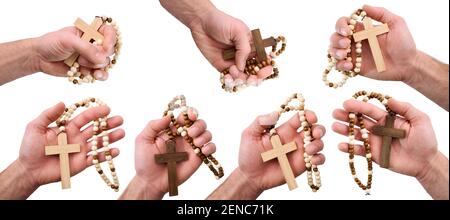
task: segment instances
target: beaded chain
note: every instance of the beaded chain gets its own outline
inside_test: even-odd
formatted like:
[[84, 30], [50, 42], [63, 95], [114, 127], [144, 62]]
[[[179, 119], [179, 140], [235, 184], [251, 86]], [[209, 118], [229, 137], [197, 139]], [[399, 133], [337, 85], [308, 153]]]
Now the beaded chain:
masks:
[[[175, 128], [177, 132], [173, 132], [171, 128], [166, 129], [166, 133], [172, 141], [178, 136], [182, 136], [186, 142], [190, 144], [192, 148], [195, 153], [211, 171], [215, 176], [217, 180], [224, 176], [224, 172], [221, 165], [215, 158], [212, 154], [207, 156], [203, 154], [201, 148], [195, 145], [192, 137], [189, 136], [188, 132], [188, 128], [194, 124], [194, 121], [191, 121], [188, 116], [188, 107], [186, 104], [186, 100], [185, 96], [181, 95], [175, 97], [168, 105], [167, 109], [164, 111], [163, 115], [164, 117], [169, 116], [171, 117], [171, 126]], [[180, 109], [183, 116], [184, 122], [184, 126], [180, 125], [177, 121], [174, 115], [174, 110]]]
[[[106, 184], [110, 187], [117, 192], [119, 191], [119, 184], [118, 177], [116, 173], [109, 146], [109, 137], [107, 121], [105, 117], [93, 121], [93, 128], [94, 134], [92, 137], [91, 147], [93, 159], [92, 163], [93, 163], [97, 171]], [[66, 125], [69, 120], [73, 114], [78, 108], [83, 107], [87, 108], [95, 106], [107, 106], [104, 102], [98, 99], [94, 98], [89, 98], [78, 102], [65, 109], [64, 113], [59, 117], [56, 123], [59, 128], [60, 132], [66, 132]], [[103, 150], [105, 157], [106, 161], [108, 162], [112, 177], [112, 181], [106, 176], [101, 167], [98, 156], [98, 141], [102, 141]]]
[[351, 41], [350, 46], [347, 50], [347, 54], [346, 61], [353, 62], [352, 53], [352, 47], [351, 45], [355, 45], [355, 49], [356, 57], [354, 64], [354, 69], [349, 71], [345, 71], [337, 70], [342, 73], [343, 77], [340, 82], [330, 82], [328, 79], [328, 75], [334, 68], [335, 70], [338, 60], [329, 54], [327, 55], [328, 61], [328, 67], [324, 71], [322, 80], [324, 81], [325, 85], [334, 88], [342, 87], [346, 82], [349, 78], [357, 76], [361, 72], [362, 62], [362, 42], [354, 42], [353, 36], [358, 20], [361, 21], [367, 17], [367, 13], [361, 9], [359, 9], [350, 16], [348, 25], [351, 30], [351, 32], [348, 37]]
[[[366, 128], [363, 120], [363, 116], [361, 113], [351, 112], [349, 115], [349, 130], [348, 134], [349, 140], [348, 144], [349, 160], [349, 164], [352, 176], [354, 180], [361, 189], [365, 190], [366, 195], [370, 195], [370, 190], [371, 190], [373, 174], [372, 157], [371, 149], [369, 139], [369, 132]], [[362, 184], [360, 179], [357, 177], [354, 164], [355, 148], [356, 141], [355, 138], [355, 125], [359, 126], [362, 137], [362, 141], [364, 145], [365, 151], [365, 156], [367, 161], [368, 167], [368, 174], [367, 185]], [[379, 93], [373, 92], [369, 93], [365, 91], [359, 91], [353, 95], [353, 99], [362, 101], [367, 102], [371, 99], [376, 99], [384, 105], [388, 113], [389, 114], [394, 116], [397, 114], [391, 110], [388, 106], [389, 96], [385, 96]]]
[[[117, 40], [114, 46], [114, 54], [110, 58], [110, 62], [103, 70], [107, 72], [115, 66], [119, 57], [122, 44], [122, 40], [121, 33], [118, 26], [115, 21], [113, 21], [111, 17], [101, 16], [96, 16], [97, 18], [101, 18], [104, 25], [108, 25], [112, 26], [115, 30], [116, 34], [116, 38]], [[84, 75], [80, 72], [79, 68], [80, 66], [78, 62], [74, 62], [73, 64], [67, 72], [68, 80], [74, 84], [90, 83], [94, 83], [96, 80], [94, 76], [90, 73]], [[95, 45], [101, 45], [103, 44], [102, 40], [97, 40], [92, 43]]]
[[[284, 113], [292, 111], [298, 111], [298, 115], [300, 120], [302, 130], [303, 130], [304, 134], [303, 143], [304, 141], [303, 150], [304, 154], [303, 155], [306, 169], [307, 173], [308, 184], [314, 193], [321, 187], [321, 180], [320, 173], [316, 164], [312, 164], [311, 158], [312, 160], [312, 155], [308, 155], [306, 152], [305, 147], [313, 141], [312, 132], [312, 125], [307, 121], [305, 113], [304, 106], [305, 99], [301, 93], [296, 93], [290, 97], [280, 106], [280, 110], [278, 112], [279, 116]], [[274, 125], [268, 129], [271, 137], [278, 134]], [[298, 106], [288, 105], [294, 100], [298, 100], [299, 104]], [[315, 185], [313, 179], [313, 175], [314, 173]]]
[[[284, 36], [280, 36], [275, 39], [277, 43], [276, 45], [272, 46], [271, 52], [269, 57], [264, 61], [260, 62], [259, 63], [255, 57], [247, 59], [245, 68], [244, 73], [248, 76], [257, 75], [259, 71], [265, 67], [269, 66], [269, 65], [273, 67], [273, 73], [264, 79], [265, 80], [272, 79], [278, 77], [279, 72], [278, 67], [274, 59], [275, 59], [279, 56], [284, 52], [286, 48], [286, 44], [287, 40]], [[227, 87], [225, 83], [225, 75], [230, 74], [229, 67], [222, 71], [220, 75], [220, 81], [224, 90], [228, 92], [236, 92], [248, 86], [248, 84], [236, 85], [231, 88]], [[277, 51], [277, 45], [281, 42], [281, 48]]]

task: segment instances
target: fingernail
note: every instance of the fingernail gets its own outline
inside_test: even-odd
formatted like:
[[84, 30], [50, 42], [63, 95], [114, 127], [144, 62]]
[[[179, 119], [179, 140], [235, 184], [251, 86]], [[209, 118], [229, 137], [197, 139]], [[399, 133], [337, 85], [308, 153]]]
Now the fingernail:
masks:
[[257, 84], [255, 80], [248, 80], [247, 84], [250, 86], [254, 86], [254, 88]]
[[340, 34], [346, 36], [348, 35], [347, 30], [346, 28], [340, 28]]
[[269, 114], [264, 117], [261, 117], [259, 123], [264, 126], [268, 126], [276, 124], [276, 123], [278, 119], [278, 114], [277, 112], [273, 112]]
[[197, 117], [198, 117], [198, 113], [197, 109], [196, 109], [192, 107], [190, 107], [191, 110], [193, 114]]
[[240, 86], [245, 82], [241, 79], [237, 79], [235, 82], [236, 86]]
[[346, 55], [346, 53], [343, 53], [345, 52], [339, 50], [339, 51], [336, 52], [336, 55], [338, 59], [344, 59]]
[[352, 68], [352, 64], [350, 62], [346, 62], [344, 63], [344, 67], [346, 70], [350, 70]]
[[97, 73], [96, 71], [94, 75], [96, 79], [100, 80], [104, 80], [104, 76], [103, 72], [97, 71]]

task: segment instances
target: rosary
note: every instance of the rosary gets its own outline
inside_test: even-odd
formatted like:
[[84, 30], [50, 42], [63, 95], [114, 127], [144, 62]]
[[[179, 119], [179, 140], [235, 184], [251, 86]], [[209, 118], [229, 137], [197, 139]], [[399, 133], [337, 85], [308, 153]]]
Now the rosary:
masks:
[[[298, 93], [293, 95], [287, 99], [285, 103], [280, 106], [279, 115], [292, 111], [298, 111], [299, 118], [304, 135], [303, 142], [304, 142], [303, 149], [303, 156], [307, 173], [308, 184], [314, 193], [321, 187], [321, 180], [319, 171], [317, 165], [312, 164], [312, 155], [308, 155], [305, 150], [305, 146], [309, 144], [313, 141], [312, 132], [312, 125], [307, 121], [304, 108], [304, 104], [305, 100], [302, 94]], [[286, 154], [295, 151], [297, 148], [295, 141], [293, 141], [287, 144], [283, 145], [277, 132], [274, 125], [269, 128], [270, 140], [274, 149], [263, 153], [261, 155], [264, 162], [277, 158], [286, 181], [290, 190], [294, 190], [297, 186], [296, 181], [288, 160]], [[298, 106], [289, 105], [293, 100], [297, 100], [299, 102]], [[315, 185], [313, 178], [314, 173]]]
[[[263, 68], [269, 66], [269, 65], [273, 67], [273, 71], [271, 75], [263, 80], [272, 79], [278, 77], [279, 71], [275, 61], [273, 60], [284, 52], [286, 47], [286, 41], [285, 37], [281, 36], [276, 38], [272, 37], [266, 39], [262, 39], [259, 28], [254, 30], [252, 30], [253, 43], [252, 48], [252, 52], [256, 52], [256, 57], [252, 58], [249, 58], [246, 62], [244, 73], [248, 76], [255, 75], [257, 76], [258, 72]], [[241, 89], [248, 86], [244, 84], [231, 87], [231, 88], [226, 85], [225, 80], [225, 75], [230, 74], [229, 67], [221, 72], [220, 79], [221, 84], [223, 89], [228, 92], [236, 92]], [[224, 51], [223, 56], [224, 60], [229, 60], [235, 57], [236, 48], [232, 48]], [[265, 48], [267, 47], [272, 47], [270, 58], [266, 53]], [[277, 45], [281, 42], [281, 47], [277, 52]]]
[[[70, 172], [68, 154], [71, 153], [80, 152], [80, 145], [78, 144], [67, 145], [66, 125], [74, 112], [81, 107], [89, 108], [95, 106], [106, 106], [106, 104], [100, 100], [95, 98], [88, 98], [76, 103], [65, 109], [64, 113], [58, 119], [56, 123], [59, 128], [58, 141], [58, 146], [46, 146], [45, 153], [47, 155], [54, 155], [59, 154], [60, 158], [61, 178], [63, 189], [70, 188]], [[92, 147], [91, 147], [93, 158], [92, 162], [101, 177], [107, 185], [117, 192], [119, 191], [119, 183], [113, 162], [109, 147], [108, 125], [105, 117], [93, 121], [93, 128], [94, 134], [92, 137]], [[98, 141], [102, 141], [102, 147], [105, 158], [108, 163], [111, 172], [112, 180], [107, 177], [101, 168], [98, 156]]]
[[[189, 136], [188, 132], [188, 128], [192, 126], [195, 123], [188, 118], [188, 107], [186, 104], [186, 98], [182, 95], [175, 97], [168, 105], [167, 109], [163, 112], [163, 117], [170, 116], [171, 120], [171, 125], [164, 132], [169, 136], [169, 140], [166, 143], [167, 153], [163, 154], [155, 155], [155, 159], [156, 163], [163, 164], [163, 163], [168, 165], [169, 191], [170, 196], [178, 195], [177, 184], [176, 166], [176, 162], [187, 160], [187, 152], [176, 152], [175, 139], [177, 136], [181, 136], [186, 142], [190, 144], [194, 152], [211, 171], [217, 179], [218, 179], [224, 176], [223, 168], [213, 155], [207, 155], [203, 154], [201, 148], [195, 145], [192, 137]], [[184, 126], [180, 125], [173, 114], [176, 109], [180, 109], [184, 122]], [[170, 128], [176, 128], [175, 132]]]
[[[363, 114], [351, 112], [349, 115], [349, 133], [348, 135], [349, 139], [348, 146], [350, 170], [354, 180], [360, 188], [366, 192], [366, 195], [370, 195], [370, 191], [372, 183], [373, 174], [372, 157], [371, 149], [369, 141], [369, 132], [366, 128], [363, 119]], [[380, 166], [384, 168], [389, 168], [389, 162], [392, 138], [404, 138], [406, 134], [404, 130], [397, 129], [393, 128], [396, 115], [388, 106], [389, 96], [385, 96], [379, 93], [372, 92], [368, 93], [365, 91], [361, 91], [352, 96], [354, 99], [367, 102], [371, 99], [376, 99], [384, 105], [387, 111], [385, 126], [374, 126], [372, 133], [383, 137], [382, 146], [382, 150], [380, 162]], [[368, 166], [368, 174], [367, 185], [362, 184], [360, 179], [357, 177], [354, 164], [355, 146], [356, 142], [355, 137], [355, 124], [359, 126], [363, 144], [364, 144], [365, 154]]]
[[[330, 82], [328, 79], [328, 75], [334, 68], [335, 70], [338, 60], [329, 54], [327, 55], [328, 59], [328, 66], [325, 70], [323, 74], [322, 80], [324, 81], [325, 85], [334, 88], [342, 87], [346, 83], [347, 79], [357, 76], [361, 72], [362, 62], [362, 40], [368, 40], [369, 44], [376, 67], [378, 72], [382, 72], [386, 70], [381, 51], [378, 41], [377, 36], [389, 32], [388, 24], [383, 24], [374, 28], [371, 18], [367, 16], [367, 14], [363, 9], [359, 9], [350, 16], [348, 25], [351, 30], [351, 32], [348, 37], [352, 43], [349, 44], [355, 46], [355, 52], [356, 56], [353, 70], [345, 71], [337, 70], [342, 73], [343, 77], [340, 82]], [[356, 26], [358, 21], [362, 21], [364, 26], [365, 30], [355, 33]], [[352, 53], [352, 46], [347, 49], [347, 54], [346, 61], [353, 62]]]
[[[111, 25], [115, 29], [116, 33], [116, 37], [117, 41], [114, 47], [114, 54], [110, 58], [110, 62], [103, 70], [107, 72], [112, 68], [113, 68], [117, 61], [120, 54], [120, 50], [122, 43], [121, 33], [116, 22], [112, 20], [112, 18], [104, 16], [96, 16], [94, 20], [90, 26], [83, 21], [79, 17], [74, 23], [77, 28], [83, 32], [81, 39], [87, 41], [91, 42], [95, 45], [99, 46], [103, 44], [104, 36], [98, 32], [98, 31], [102, 25]], [[79, 54], [75, 53], [63, 62], [71, 68], [67, 72], [68, 80], [74, 84], [91, 83], [95, 82], [95, 77], [90, 73], [85, 75], [81, 73], [79, 69], [80, 65], [77, 61]]]

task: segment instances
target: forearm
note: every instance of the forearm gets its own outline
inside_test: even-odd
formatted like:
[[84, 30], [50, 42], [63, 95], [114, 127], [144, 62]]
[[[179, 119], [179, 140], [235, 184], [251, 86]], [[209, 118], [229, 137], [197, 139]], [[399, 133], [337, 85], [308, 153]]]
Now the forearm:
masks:
[[424, 172], [417, 177], [418, 180], [425, 189], [431, 196], [434, 199], [444, 200], [449, 200], [449, 160], [443, 154], [439, 152], [436, 157], [432, 160], [430, 165], [426, 168], [425, 172]]
[[33, 55], [35, 54], [34, 49], [33, 50], [34, 39], [27, 39], [18, 41], [0, 44], [0, 86], [6, 83], [22, 77], [33, 73], [38, 72], [39, 66], [38, 56]]
[[259, 197], [263, 190], [258, 190], [256, 186], [250, 182], [248, 178], [237, 168], [233, 172], [212, 194], [208, 196], [207, 200], [254, 200]]
[[163, 197], [165, 193], [159, 192], [150, 184], [145, 181], [141, 180], [139, 177], [135, 176], [119, 199], [122, 200], [161, 200]]
[[216, 9], [214, 5], [208, 0], [160, 0], [161, 5], [181, 22], [188, 27], [190, 27], [192, 23], [196, 20], [200, 19], [200, 20], [210, 12]]
[[27, 174], [26, 170], [17, 160], [10, 165], [7, 169], [0, 173], [0, 199], [25, 199], [29, 197], [38, 187], [33, 185], [26, 177], [30, 174]]
[[419, 51], [416, 60], [409, 71], [410, 72], [405, 74], [407, 75], [405, 82], [406, 83], [417, 90], [430, 99], [443, 108], [448, 111], [449, 109], [449, 68], [448, 64], [445, 64], [422, 52]]

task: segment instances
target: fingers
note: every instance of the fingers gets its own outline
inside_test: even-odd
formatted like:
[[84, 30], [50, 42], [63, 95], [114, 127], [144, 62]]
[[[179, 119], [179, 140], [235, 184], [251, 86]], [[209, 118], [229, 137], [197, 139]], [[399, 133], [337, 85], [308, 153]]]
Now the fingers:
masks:
[[[194, 122], [197, 121], [198, 117], [198, 112], [195, 108], [191, 107], [188, 107], [187, 112], [187, 113], [189, 120]], [[177, 122], [182, 126], [186, 124], [183, 114], [181, 114], [177, 117]]]
[[244, 133], [252, 136], [257, 137], [261, 136], [265, 131], [265, 130], [271, 126], [275, 125], [278, 120], [279, 117], [278, 112], [272, 112], [272, 113], [260, 116], [257, 117], [254, 121], [244, 132]]
[[[279, 127], [280, 131], [288, 129], [293, 129], [291, 130], [297, 131], [302, 125], [300, 121], [300, 119], [299, 114], [296, 114], [290, 118], [288, 121], [284, 123]], [[314, 124], [317, 123], [317, 117], [315, 113], [311, 111], [307, 110], [306, 109], [305, 114], [306, 119], [310, 124]]]
[[350, 47], [351, 41], [351, 40], [346, 37], [341, 35], [337, 33], [335, 33], [331, 36], [330, 40], [331, 46], [332, 48], [341, 49], [346, 49]]
[[[361, 156], [365, 156], [365, 148], [361, 145], [354, 145], [354, 154], [357, 155]], [[349, 149], [348, 151], [348, 143], [340, 143], [338, 146], [338, 148], [340, 151], [348, 153]]]
[[213, 143], [211, 142], [201, 147], [201, 149], [203, 153], [203, 154], [207, 156], [212, 154], [216, 152], [216, 145]]
[[273, 68], [270, 64], [269, 66], [263, 67], [257, 74], [258, 81], [259, 80], [263, 80], [271, 75], [273, 71]]
[[[122, 125], [123, 123], [123, 118], [120, 116], [113, 116], [115, 117], [108, 118], [107, 121], [107, 129], [110, 130], [114, 129]], [[82, 131], [82, 136], [86, 139], [87, 139], [91, 138], [94, 134], [93, 127], [93, 125], [90, 126]]]
[[387, 113], [383, 110], [369, 103], [364, 102], [355, 100], [348, 100], [344, 102], [344, 109], [348, 112], [358, 112], [368, 116], [369, 117], [377, 121], [381, 120], [385, 117]]
[[392, 110], [400, 115], [404, 116], [407, 120], [413, 122], [427, 117], [427, 115], [414, 107], [409, 103], [397, 101], [397, 100], [391, 98], [388, 103], [388, 105], [391, 109]]
[[188, 133], [190, 137], [195, 138], [199, 136], [204, 133], [207, 128], [207, 125], [205, 121], [203, 120], [198, 120], [189, 128], [188, 129]]
[[151, 144], [155, 143], [155, 140], [161, 132], [168, 128], [171, 122], [171, 120], [169, 116], [167, 116], [161, 119], [150, 121], [138, 137], [138, 139], [142, 138], [143, 139], [150, 142]]
[[65, 48], [70, 48], [74, 50], [82, 56], [80, 57], [84, 57], [90, 62], [97, 65], [101, 65], [106, 63], [105, 61], [107, 57], [106, 54], [101, 52], [97, 47], [90, 43], [82, 40], [77, 36], [72, 34], [70, 34], [63, 38], [62, 39], [62, 43]]
[[[340, 109], [335, 109], [332, 114], [335, 119], [344, 122], [348, 122], [349, 120], [349, 114], [347, 111]], [[365, 116], [363, 116], [363, 121], [366, 127], [366, 128], [371, 129], [375, 124], [375, 122], [374, 121], [370, 119]]]
[[324, 144], [322, 140], [315, 140], [306, 146], [305, 147], [305, 152], [309, 155], [313, 155], [317, 154], [324, 149]]
[[351, 30], [348, 24], [348, 17], [341, 17], [336, 23], [335, 28], [337, 33], [345, 37], [350, 35], [351, 34]]
[[238, 25], [234, 26], [234, 28], [231, 34], [231, 40], [235, 45], [236, 50], [235, 59], [236, 64], [237, 68], [240, 72], [244, 72], [246, 61], [250, 53], [251, 53], [250, 40], [248, 36], [249, 29], [241, 22]]
[[208, 143], [212, 140], [212, 136], [211, 132], [207, 131], [204, 132], [199, 136], [195, 138], [193, 138], [193, 142], [195, 146], [202, 146]]
[[99, 30], [102, 35], [104, 36], [104, 40], [102, 46], [104, 50], [108, 55], [112, 55], [114, 52], [114, 47], [117, 41], [116, 36], [116, 30], [110, 25], [103, 25]]
[[366, 11], [367, 15], [375, 20], [385, 23], [391, 24], [396, 20], [398, 16], [392, 13], [386, 9], [381, 7], [375, 7], [367, 5], [364, 5], [363, 10]]
[[[332, 128], [333, 131], [344, 136], [348, 136], [349, 132], [349, 127], [346, 125], [338, 122], [334, 122], [336, 123], [333, 123]], [[362, 133], [361, 133], [359, 128], [354, 128], [354, 135], [356, 140], [362, 140]], [[366, 128], [370, 130], [372, 128]]]
[[[118, 129], [108, 134], [109, 142], [109, 144], [112, 144], [124, 138], [125, 136], [125, 131], [122, 129]], [[105, 147], [103, 146], [103, 142], [99, 137], [99, 139], [95, 141], [97, 141], [97, 148], [99, 149]], [[93, 145], [91, 140], [86, 146], [88, 152], [91, 151], [92, 145]]]
[[[113, 158], [117, 157], [120, 153], [119, 149], [115, 148], [111, 148], [110, 151], [112, 158]], [[103, 153], [99, 153], [98, 156], [99, 163], [105, 162], [106, 160], [105, 154], [102, 152]], [[89, 155], [86, 160], [87, 160], [87, 166], [91, 166], [93, 165], [92, 160], [93, 160], [93, 156], [91, 155]]]
[[312, 137], [315, 139], [319, 139], [323, 137], [325, 135], [326, 131], [325, 127], [321, 125], [313, 125], [312, 128]]
[[317, 165], [323, 165], [325, 162], [325, 156], [322, 154], [318, 154], [313, 156], [312, 155], [311, 162], [312, 164]]
[[110, 108], [107, 106], [98, 106], [89, 109], [76, 116], [73, 120], [69, 122], [69, 124], [73, 124], [77, 129], [80, 129], [90, 122], [100, 118], [103, 118], [107, 116], [110, 112]]
[[103, 81], [107, 80], [109, 76], [108, 72], [105, 71], [100, 69], [96, 69], [98, 70], [94, 70], [93, 74], [94, 78], [98, 80]]
[[329, 54], [333, 57], [340, 61], [346, 59], [347, 55], [347, 50], [345, 49], [334, 48], [330, 48], [329, 50]]
[[65, 104], [61, 102], [43, 112], [35, 119], [28, 125], [39, 128], [46, 128], [52, 123], [58, 119], [63, 113], [65, 109]]

